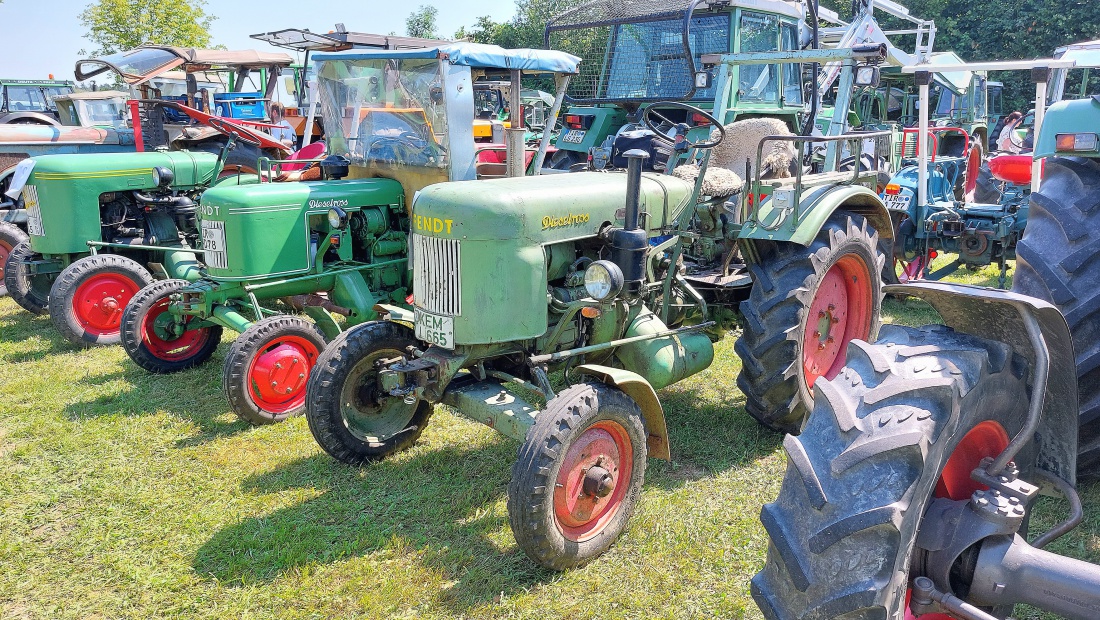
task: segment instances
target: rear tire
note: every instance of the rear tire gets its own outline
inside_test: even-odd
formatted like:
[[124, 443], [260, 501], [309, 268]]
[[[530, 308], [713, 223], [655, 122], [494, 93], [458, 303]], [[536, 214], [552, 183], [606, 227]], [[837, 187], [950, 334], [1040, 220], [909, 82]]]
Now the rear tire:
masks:
[[[170, 322], [158, 324], [158, 318], [165, 315], [171, 302], [170, 297], [191, 284], [185, 280], [173, 279], [153, 283], [145, 287], [134, 296], [124, 310], [121, 321], [121, 343], [127, 354], [138, 366], [152, 373], [165, 374], [177, 372], [200, 365], [211, 357], [219, 344], [223, 331], [220, 325], [187, 330], [180, 334], [172, 334], [165, 328], [174, 327]], [[185, 320], [181, 328], [198, 319], [189, 316]]]
[[35, 260], [38, 256], [30, 249], [29, 242], [24, 241], [15, 246], [8, 256], [4, 269], [4, 282], [7, 293], [22, 309], [37, 315], [43, 315], [48, 313], [49, 292], [53, 281], [50, 276], [43, 275], [37, 276], [30, 276], [24, 263], [31, 260]]
[[1100, 161], [1076, 157], [1049, 157], [1046, 162], [1044, 175], [1039, 191], [1031, 194], [1027, 226], [1016, 248], [1017, 259], [1012, 291], [1050, 301], [1064, 314], [1072, 334], [1077, 368], [1080, 415], [1078, 473], [1096, 475], [1100, 469], [1100, 262]]
[[[853, 339], [870, 340], [876, 336], [879, 328], [882, 293], [882, 272], [886, 259], [879, 245], [878, 236], [861, 215], [839, 212], [830, 217], [809, 248], [793, 243], [776, 243], [760, 262], [748, 265], [754, 282], [749, 298], [739, 306], [746, 326], [734, 349], [742, 359], [742, 368], [736, 383], [746, 398], [745, 410], [764, 425], [782, 432], [798, 433], [804, 419], [813, 405], [812, 386], [817, 376], [833, 377], [843, 365], [847, 343]], [[842, 307], [827, 303], [829, 299], [843, 300]], [[815, 335], [819, 342], [806, 345], [807, 338]]]
[[130, 258], [113, 254], [102, 254], [82, 258], [65, 268], [54, 282], [49, 295], [49, 310], [54, 327], [70, 342], [83, 347], [98, 345], [111, 345], [120, 343], [121, 320], [124, 309], [131, 299], [143, 288], [155, 280], [149, 271]]
[[[988, 451], [998, 453], [1024, 424], [1028, 410], [1027, 363], [1006, 345], [961, 334], [939, 325], [916, 329], [889, 326], [875, 345], [855, 341], [849, 348], [848, 365], [836, 379], [818, 383], [818, 399], [801, 435], [785, 437], [788, 464], [779, 497], [761, 510], [761, 520], [770, 539], [765, 568], [752, 579], [751, 592], [757, 604], [769, 620], [804, 618], [903, 620], [911, 554], [925, 510], [933, 496], [968, 497], [977, 484], [969, 480], [969, 467], [948, 466], [948, 459], [971, 430], [983, 423], [1000, 438]], [[1032, 448], [1026, 447], [1016, 460], [1022, 465], [1033, 461]]]
[[[646, 433], [640, 408], [632, 399], [620, 390], [602, 383], [591, 382], [575, 385], [563, 391], [548, 403], [529, 430], [513, 467], [507, 503], [511, 528], [519, 546], [532, 560], [547, 568], [561, 570], [582, 565], [604, 553], [619, 537], [630, 518], [643, 486], [646, 462]], [[598, 467], [603, 469], [602, 476], [589, 479]], [[592, 484], [594, 480], [605, 480], [609, 483]]]
[[408, 347], [418, 345], [411, 329], [406, 326], [386, 321], [364, 323], [342, 333], [327, 346], [319, 358], [308, 383], [306, 415], [310, 430], [318, 444], [332, 457], [342, 462], [356, 465], [380, 460], [413, 446], [426, 427], [434, 407], [426, 400], [407, 405], [402, 398], [379, 394], [376, 362], [406, 355]]
[[[29, 241], [28, 235], [21, 229], [17, 226], [9, 222], [0, 221], [0, 274], [3, 273], [8, 257], [17, 245], [21, 243]], [[4, 282], [0, 280], [0, 296], [7, 296], [7, 288]]]
[[324, 335], [316, 325], [302, 318], [293, 316], [272, 316], [254, 323], [234, 341], [226, 357], [223, 373], [223, 391], [232, 409], [239, 417], [253, 425], [272, 424], [300, 414], [305, 410], [307, 381], [320, 353], [325, 347]]

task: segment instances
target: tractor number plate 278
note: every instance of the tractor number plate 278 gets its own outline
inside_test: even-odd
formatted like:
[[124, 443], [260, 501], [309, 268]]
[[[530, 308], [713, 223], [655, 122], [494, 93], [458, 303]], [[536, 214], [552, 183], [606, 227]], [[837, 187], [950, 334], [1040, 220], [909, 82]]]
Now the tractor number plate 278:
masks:
[[202, 220], [201, 224], [203, 257], [203, 262], [209, 267], [225, 269], [228, 267], [227, 262], [224, 222], [220, 221]]
[[417, 339], [448, 349], [454, 349], [454, 318], [434, 314], [415, 308], [415, 335]]
[[586, 132], [582, 130], [568, 130], [562, 140], [563, 142], [576, 144], [580, 144], [584, 139]]
[[908, 211], [909, 204], [911, 200], [911, 196], [902, 194], [891, 195], [887, 194], [884, 198], [885, 207], [889, 210], [898, 211]]

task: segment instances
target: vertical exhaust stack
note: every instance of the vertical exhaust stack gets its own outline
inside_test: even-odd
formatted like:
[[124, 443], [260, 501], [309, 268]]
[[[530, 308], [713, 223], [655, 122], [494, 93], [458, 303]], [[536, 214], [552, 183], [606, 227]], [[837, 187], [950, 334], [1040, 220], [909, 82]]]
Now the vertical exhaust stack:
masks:
[[646, 232], [639, 224], [640, 216], [640, 190], [642, 168], [649, 155], [645, 150], [633, 149], [623, 154], [628, 159], [627, 172], [627, 182], [624, 227], [612, 230], [609, 236], [612, 260], [620, 267], [624, 276], [624, 289], [628, 294], [635, 295], [640, 292], [645, 279], [645, 259], [648, 248], [648, 240]]

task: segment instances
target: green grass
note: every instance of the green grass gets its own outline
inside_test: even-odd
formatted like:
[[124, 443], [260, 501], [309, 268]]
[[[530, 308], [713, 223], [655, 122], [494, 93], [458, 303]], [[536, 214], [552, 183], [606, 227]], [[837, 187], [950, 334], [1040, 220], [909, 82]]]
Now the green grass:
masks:
[[[763, 566], [767, 539], [756, 518], [761, 505], [776, 496], [785, 466], [780, 436], [762, 429], [743, 412], [743, 397], [734, 385], [740, 362], [733, 351], [734, 334], [717, 344], [715, 364], [707, 371], [660, 392], [669, 419], [674, 463], [650, 460], [645, 491], [629, 529], [609, 553], [582, 569], [559, 574], [538, 569], [518, 550], [508, 526], [504, 499], [517, 444], [446, 411], [439, 411], [415, 448], [383, 463], [356, 469], [339, 465], [318, 450], [303, 420], [253, 429], [229, 413], [219, 387], [225, 344], [207, 366], [169, 377], [150, 376], [136, 367], [118, 347], [80, 351], [60, 340], [47, 319], [29, 316], [5, 298], [0, 300], [0, 618], [308, 618], [383, 617], [616, 618], [760, 617], [748, 594], [748, 579]], [[1100, 562], [1100, 485], [1082, 485], [1087, 523], [1051, 548], [1083, 559]], [[911, 325], [935, 320], [935, 314], [921, 301], [886, 301], [887, 320]], [[1047, 500], [1032, 525], [1043, 530], [1063, 515], [1063, 503]], [[990, 269], [967, 277], [995, 278]]]

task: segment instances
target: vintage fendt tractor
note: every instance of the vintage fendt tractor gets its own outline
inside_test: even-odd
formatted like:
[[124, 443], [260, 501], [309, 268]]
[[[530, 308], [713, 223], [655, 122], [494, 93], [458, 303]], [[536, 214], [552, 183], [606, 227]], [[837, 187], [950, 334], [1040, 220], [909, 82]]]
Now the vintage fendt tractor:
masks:
[[[818, 398], [800, 437], [786, 437], [787, 471], [778, 499], [762, 508], [761, 519], [771, 540], [766, 567], [752, 580], [752, 595], [768, 620], [807, 618], [954, 618], [980, 620], [1008, 617], [1019, 602], [1071, 619], [1094, 620], [1100, 613], [1100, 567], [1042, 550], [1082, 521], [1075, 479], [1100, 473], [1100, 385], [1096, 352], [1100, 339], [1100, 274], [1095, 267], [1100, 251], [1100, 100], [1094, 97], [1054, 105], [1043, 122], [1042, 97], [1037, 116], [1042, 127], [1033, 156], [1048, 159], [1040, 188], [1031, 194], [1031, 220], [1020, 242], [1012, 292], [940, 283], [913, 283], [886, 287], [889, 293], [914, 296], [929, 302], [947, 325], [884, 329], [877, 343], [851, 342], [846, 367], [834, 378], [816, 383]], [[1029, 517], [1038, 495], [1063, 496], [1069, 502], [1069, 518], [1040, 535], [1028, 531]]]
[[267, 136], [220, 119], [211, 119], [210, 125], [229, 138], [225, 146], [215, 153], [200, 151], [157, 151], [136, 153], [52, 155], [30, 158], [21, 163], [7, 195], [20, 198], [27, 213], [28, 240], [12, 249], [3, 272], [9, 294], [22, 308], [37, 314], [50, 313], [52, 322], [66, 339], [81, 346], [118, 343], [121, 313], [132, 296], [156, 278], [198, 278], [197, 203], [202, 192], [223, 177], [229, 177], [235, 185], [239, 176], [224, 164], [239, 142], [255, 146], [266, 144], [274, 154], [282, 148]]
[[[707, 112], [680, 102], [649, 105], [643, 119], [655, 127], [674, 111], [707, 120], [713, 130], [689, 139], [685, 130], [667, 138], [676, 157], [668, 174], [642, 173], [646, 151], [628, 151], [628, 172], [590, 172], [432, 185], [421, 190], [412, 206], [412, 310], [385, 306], [385, 320], [366, 323], [340, 334], [319, 357], [306, 389], [307, 418], [314, 437], [333, 458], [355, 464], [381, 459], [414, 445], [437, 404], [445, 404], [521, 443], [508, 492], [509, 519], [518, 544], [537, 563], [558, 570], [583, 564], [608, 549], [626, 525], [643, 484], [647, 456], [671, 459], [665, 419], [656, 391], [708, 367], [713, 357], [710, 308], [693, 283], [698, 257], [687, 256], [705, 235], [719, 268], [713, 279], [737, 279], [752, 292], [745, 304], [744, 366], [755, 389], [746, 395], [769, 425], [799, 428], [813, 378], [830, 374], [837, 354], [848, 340], [877, 332], [882, 256], [870, 221], [887, 223], [885, 210], [872, 190], [874, 175], [835, 171], [841, 143], [860, 144], [868, 134], [826, 136], [760, 135], [752, 143], [754, 208], [744, 198], [745, 182], [727, 166], [744, 165], [736, 158], [724, 163], [725, 141], [744, 137], [737, 122], [724, 127]], [[780, 150], [818, 140], [829, 142], [833, 172], [762, 181], [761, 162]], [[845, 64], [845, 85], [850, 93], [857, 57], [881, 61], [882, 48], [794, 53]], [[714, 59], [722, 68], [716, 89], [737, 88], [729, 68], [775, 61], [775, 54], [745, 54]], [[549, 375], [562, 371], [570, 386], [557, 391]]]
[[[317, 164], [322, 178], [316, 180], [216, 187], [203, 194], [200, 204], [204, 267], [199, 281], [168, 280], [151, 285], [134, 297], [122, 318], [123, 346], [136, 364], [152, 372], [168, 374], [209, 360], [226, 327], [239, 333], [224, 362], [223, 389], [234, 412], [254, 425], [276, 422], [303, 411], [307, 377], [325, 343], [345, 328], [332, 315], [342, 315], [345, 327], [376, 319], [376, 304], [407, 305], [409, 271], [407, 265], [408, 229], [450, 231], [451, 221], [409, 217], [412, 196], [427, 185], [501, 174], [500, 168], [516, 166], [512, 173], [521, 175], [543, 159], [549, 139], [543, 139], [538, 155], [526, 166], [522, 122], [509, 130], [512, 140], [507, 164], [484, 160], [473, 135], [475, 80], [483, 75], [503, 76], [518, 83], [522, 74], [553, 74], [563, 87], [580, 60], [561, 51], [513, 50], [474, 44], [451, 44], [415, 50], [361, 50], [315, 54], [317, 83], [330, 156]], [[313, 319], [277, 312], [267, 306], [281, 298]], [[270, 176], [281, 179], [277, 165]]]

